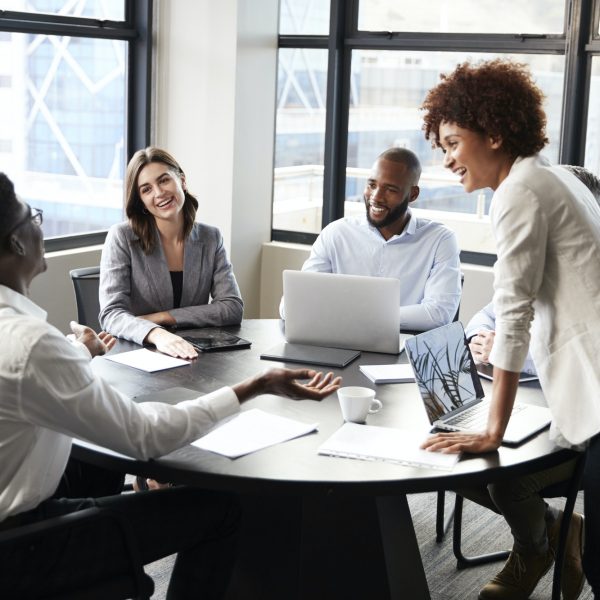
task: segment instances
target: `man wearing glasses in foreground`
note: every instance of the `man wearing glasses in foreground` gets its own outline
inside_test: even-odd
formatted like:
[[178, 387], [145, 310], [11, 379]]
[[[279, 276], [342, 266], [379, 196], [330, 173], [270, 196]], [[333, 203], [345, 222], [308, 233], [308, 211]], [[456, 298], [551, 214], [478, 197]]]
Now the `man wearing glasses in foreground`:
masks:
[[[235, 556], [235, 539], [239, 510], [233, 495], [178, 486], [158, 491], [90, 498], [61, 498], [59, 484], [68, 460], [73, 436], [142, 460], [164, 455], [198, 438], [221, 419], [238, 411], [241, 402], [264, 393], [319, 400], [337, 390], [341, 379], [308, 370], [271, 369], [235, 385], [174, 406], [157, 403], [136, 404], [94, 375], [89, 358], [103, 354], [116, 343], [108, 333], [95, 334], [92, 329], [73, 323], [74, 343], [70, 343], [58, 330], [46, 323], [46, 313], [28, 298], [31, 281], [45, 269], [41, 211], [33, 209], [16, 197], [12, 182], [0, 172], [0, 337], [3, 343], [0, 366], [0, 529], [6, 529], [96, 506], [123, 513], [135, 532], [144, 564], [178, 552], [168, 591], [169, 600], [223, 597]], [[0, 556], [0, 590], [8, 598], [55, 595], [67, 588], [125, 572], [128, 560], [114, 530], [102, 527], [82, 529], [65, 540], [48, 539], [48, 546], [22, 556], [19, 552]], [[297, 379], [310, 379], [305, 385]]]

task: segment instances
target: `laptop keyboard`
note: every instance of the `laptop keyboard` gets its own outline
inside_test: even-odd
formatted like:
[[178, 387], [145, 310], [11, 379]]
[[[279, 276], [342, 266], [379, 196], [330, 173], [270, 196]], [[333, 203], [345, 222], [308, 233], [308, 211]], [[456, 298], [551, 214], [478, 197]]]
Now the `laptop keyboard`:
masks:
[[[480, 403], [445, 421], [445, 424], [464, 429], [478, 430], [483, 429], [487, 426], [488, 415], [489, 411], [489, 402]], [[514, 404], [511, 417], [525, 408], [525, 404]]]

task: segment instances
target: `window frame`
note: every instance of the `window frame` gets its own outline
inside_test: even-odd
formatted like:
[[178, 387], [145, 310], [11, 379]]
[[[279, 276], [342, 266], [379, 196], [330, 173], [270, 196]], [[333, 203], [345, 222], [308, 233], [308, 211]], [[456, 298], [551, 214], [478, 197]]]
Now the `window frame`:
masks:
[[[453, 52], [460, 51], [531, 54], [565, 55], [564, 89], [559, 146], [559, 161], [564, 164], [583, 165], [584, 161], [592, 56], [600, 55], [600, 36], [597, 32], [600, 18], [600, 0], [565, 0], [565, 21], [563, 34], [514, 34], [383, 32], [358, 30], [359, 0], [331, 0], [329, 36], [279, 34], [278, 48], [327, 48], [328, 57], [323, 194], [322, 227], [344, 216], [352, 50], [424, 50]], [[271, 241], [312, 244], [319, 234], [277, 229], [272, 229]], [[492, 265], [495, 261], [495, 254], [465, 251], [461, 253], [461, 260], [475, 264]]]
[[[124, 21], [117, 21], [47, 14], [0, 10], [0, 31], [118, 40], [127, 42], [126, 113], [125, 144], [127, 161], [138, 148], [146, 147], [150, 143], [151, 135], [151, 117], [152, 55], [152, 35], [154, 0], [124, 0], [125, 16]], [[102, 244], [106, 238], [107, 230], [71, 235], [58, 236], [44, 240], [45, 252], [51, 252]]]

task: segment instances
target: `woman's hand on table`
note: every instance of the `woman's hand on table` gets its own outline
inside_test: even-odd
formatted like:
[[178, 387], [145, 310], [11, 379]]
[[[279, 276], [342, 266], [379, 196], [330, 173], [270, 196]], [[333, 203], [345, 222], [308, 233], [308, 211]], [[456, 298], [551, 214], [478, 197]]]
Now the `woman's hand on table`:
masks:
[[430, 451], [436, 451], [444, 453], [457, 453], [461, 452], [470, 453], [482, 453], [494, 451], [500, 446], [502, 440], [493, 436], [487, 432], [475, 433], [453, 432], [439, 433], [430, 436], [420, 447]]
[[155, 345], [158, 351], [171, 356], [186, 359], [192, 359], [197, 357], [198, 353], [191, 344], [182, 338], [162, 328], [157, 327], [151, 330], [146, 337], [145, 341]]
[[[272, 394], [284, 396], [297, 400], [304, 399], [320, 400], [326, 397], [338, 389], [341, 383], [341, 377], [335, 377], [331, 371], [326, 374], [310, 369], [296, 369], [274, 368], [263, 372], [232, 387], [240, 402], [242, 402], [260, 394]], [[308, 380], [305, 384], [299, 380]]]

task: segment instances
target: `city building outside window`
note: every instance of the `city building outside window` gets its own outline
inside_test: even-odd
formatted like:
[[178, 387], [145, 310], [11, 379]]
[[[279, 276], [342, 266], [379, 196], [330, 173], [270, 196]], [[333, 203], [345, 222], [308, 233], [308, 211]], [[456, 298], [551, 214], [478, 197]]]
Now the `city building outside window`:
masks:
[[[543, 152], [554, 163], [583, 164], [600, 175], [599, 73], [598, 6], [584, 0], [536, 0], [526, 3], [516, 0], [500, 3], [490, 0], [432, 0], [425, 11], [421, 2], [343, 0], [317, 1], [280, 0], [280, 26], [272, 239], [310, 243], [329, 221], [345, 216], [365, 213], [362, 198], [366, 178], [377, 154], [392, 146], [408, 147], [417, 153], [423, 165], [420, 197], [414, 206], [419, 213], [447, 223], [457, 231], [462, 250], [481, 257], [484, 264], [492, 263], [495, 250], [488, 219], [492, 189], [466, 194], [452, 173], [443, 168], [441, 151], [432, 149], [421, 132], [422, 116], [419, 109], [427, 91], [460, 62], [505, 57], [528, 64], [546, 99], [549, 144]], [[335, 74], [327, 72], [335, 65]]]
[[126, 162], [132, 149], [148, 144], [147, 127], [131, 116], [130, 105], [143, 113], [150, 97], [147, 83], [149, 70], [147, 32], [150, 25], [151, 2], [144, 0], [7, 0], [0, 19], [0, 163], [25, 201], [44, 211], [44, 235], [51, 249], [68, 246], [83, 235], [76, 245], [89, 242], [91, 232], [105, 232], [109, 226], [123, 219], [123, 178]]

